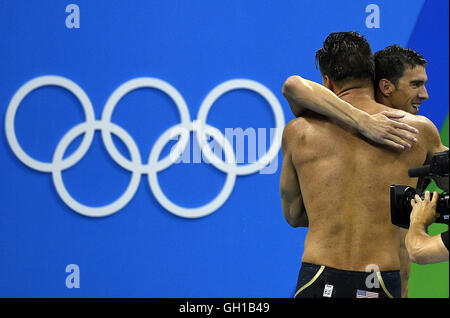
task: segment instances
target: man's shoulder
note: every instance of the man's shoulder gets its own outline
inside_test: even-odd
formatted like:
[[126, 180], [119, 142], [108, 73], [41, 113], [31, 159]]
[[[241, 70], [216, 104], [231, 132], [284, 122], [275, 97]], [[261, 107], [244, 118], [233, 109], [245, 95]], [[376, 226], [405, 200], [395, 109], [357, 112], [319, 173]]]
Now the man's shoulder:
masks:
[[283, 137], [292, 137], [296, 136], [300, 133], [304, 132], [310, 125], [308, 118], [304, 117], [298, 117], [294, 119], [288, 122], [288, 123], [285, 127], [283, 133]]
[[442, 145], [439, 131], [433, 122], [428, 118], [424, 116], [420, 115], [415, 115], [407, 113], [405, 117], [405, 122], [419, 130], [419, 136], [421, 136], [430, 151], [435, 151], [441, 148]]
[[310, 125], [310, 124], [306, 118], [302, 117], [298, 117], [288, 122], [283, 131], [282, 140], [282, 145], [283, 149], [287, 149], [288, 144], [292, 143], [294, 144], [298, 144], [298, 143], [301, 139], [301, 138]]
[[407, 113], [406, 113], [405, 118], [405, 120], [408, 124], [412, 125], [420, 131], [428, 135], [439, 135], [438, 129], [437, 128], [433, 122], [428, 118], [424, 116], [420, 115], [415, 115]]
[[415, 127], [415, 128], [424, 130], [424, 132], [433, 133], [438, 130], [434, 124], [431, 120], [424, 116], [420, 115], [415, 115], [398, 109], [390, 108], [385, 107], [383, 110], [385, 110], [397, 113], [402, 114], [405, 116], [401, 119], [399, 119], [399, 121], [404, 122]]
[[405, 119], [410, 121], [415, 122], [422, 125], [427, 126], [434, 127], [434, 125], [432, 121], [426, 117], [422, 115], [417, 115], [411, 114], [407, 112], [404, 112], [405, 116]]

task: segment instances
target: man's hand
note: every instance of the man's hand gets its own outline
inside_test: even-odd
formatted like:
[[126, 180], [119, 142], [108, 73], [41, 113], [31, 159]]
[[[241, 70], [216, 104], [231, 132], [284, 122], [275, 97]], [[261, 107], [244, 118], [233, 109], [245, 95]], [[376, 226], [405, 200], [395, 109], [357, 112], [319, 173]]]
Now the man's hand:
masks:
[[417, 128], [412, 127], [405, 123], [399, 122], [395, 120], [405, 117], [403, 113], [391, 111], [384, 111], [377, 114], [362, 117], [358, 124], [358, 129], [360, 133], [370, 140], [379, 144], [382, 144], [398, 150], [403, 150], [412, 146], [409, 142], [415, 143], [418, 140], [411, 134], [417, 134], [418, 132]]
[[438, 193], [433, 191], [433, 196], [430, 202], [430, 192], [426, 190], [423, 202], [418, 194], [416, 194], [414, 199], [411, 200], [411, 205], [413, 209], [410, 216], [410, 221], [411, 225], [414, 224], [418, 224], [427, 226], [434, 222], [437, 216], [436, 213], [436, 209], [438, 197]]
[[433, 236], [429, 236], [426, 231], [428, 226], [436, 219], [436, 209], [438, 197], [437, 191], [433, 193], [432, 199], [430, 202], [430, 192], [426, 190], [423, 202], [417, 194], [414, 199], [411, 200], [411, 204], [413, 208], [412, 212], [410, 216], [411, 221], [409, 230], [405, 238], [405, 244], [409, 254], [409, 258], [415, 263], [420, 264], [432, 264], [444, 261], [448, 261], [449, 254], [447, 248], [443, 242], [440, 234]]

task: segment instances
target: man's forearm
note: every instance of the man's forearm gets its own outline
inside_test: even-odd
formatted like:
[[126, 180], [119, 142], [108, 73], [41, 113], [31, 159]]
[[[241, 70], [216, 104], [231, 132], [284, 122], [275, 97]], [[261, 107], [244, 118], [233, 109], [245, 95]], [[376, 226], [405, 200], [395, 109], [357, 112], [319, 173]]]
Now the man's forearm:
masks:
[[304, 79], [299, 76], [291, 76], [286, 81], [283, 87], [283, 94], [287, 100], [293, 113], [297, 117], [306, 110], [310, 110], [323, 115], [327, 117], [336, 119], [355, 128], [359, 129], [359, 124], [363, 117], [369, 117], [369, 114], [360, 110], [336, 96], [335, 94], [325, 87], [315, 82]]
[[426, 231], [427, 227], [425, 224], [412, 222], [410, 225], [409, 230], [405, 238], [405, 244], [411, 260], [416, 263], [421, 263], [420, 258], [422, 254], [422, 249], [426, 240], [430, 238]]
[[445, 261], [448, 261], [449, 254], [447, 248], [443, 242], [440, 234], [432, 236], [430, 236], [420, 227], [413, 225], [407, 235], [406, 242], [410, 259], [415, 263], [423, 265], [426, 264], [432, 264]]

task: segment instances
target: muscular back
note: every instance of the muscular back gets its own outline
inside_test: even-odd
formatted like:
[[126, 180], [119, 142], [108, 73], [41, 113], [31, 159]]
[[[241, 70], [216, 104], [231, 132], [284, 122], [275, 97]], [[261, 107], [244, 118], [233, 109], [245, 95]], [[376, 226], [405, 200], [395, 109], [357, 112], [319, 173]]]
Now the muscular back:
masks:
[[[403, 121], [419, 129], [418, 141], [412, 148], [402, 152], [398, 152], [370, 143], [350, 127], [338, 124], [318, 115], [308, 112], [304, 116], [291, 121], [286, 128], [284, 138], [288, 138], [289, 155], [297, 175], [309, 223], [309, 227], [302, 261], [347, 270], [364, 271], [367, 265], [374, 264], [382, 270], [399, 270], [398, 252], [399, 248], [399, 229], [391, 224], [389, 186], [393, 184], [416, 186], [417, 179], [408, 177], [407, 169], [422, 165], [429, 154], [428, 125], [421, 117], [409, 115]], [[388, 109], [380, 104], [373, 103], [363, 107], [370, 115]]]

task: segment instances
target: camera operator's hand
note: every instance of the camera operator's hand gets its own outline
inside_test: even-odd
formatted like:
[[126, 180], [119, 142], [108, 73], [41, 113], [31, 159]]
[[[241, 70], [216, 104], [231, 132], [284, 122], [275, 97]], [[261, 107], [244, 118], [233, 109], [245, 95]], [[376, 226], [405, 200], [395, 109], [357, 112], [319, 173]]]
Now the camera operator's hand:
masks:
[[438, 193], [433, 191], [433, 196], [430, 202], [430, 192], [426, 190], [423, 202], [418, 194], [415, 195], [415, 199], [411, 200], [412, 211], [410, 217], [410, 224], [417, 224], [415, 223], [422, 224], [428, 226], [435, 221], [437, 217], [436, 213], [436, 209], [438, 197]]
[[430, 198], [430, 192], [426, 190], [423, 202], [418, 194], [411, 202], [413, 209], [410, 216], [410, 226], [407, 234], [405, 238], [405, 244], [408, 251], [409, 257], [414, 263], [421, 264], [431, 264], [444, 261], [448, 261], [449, 254], [448, 249], [445, 244], [443, 234], [439, 234], [434, 236], [429, 236], [427, 232], [427, 227], [437, 218], [436, 209], [438, 197], [437, 192], [434, 192], [431, 201]]

